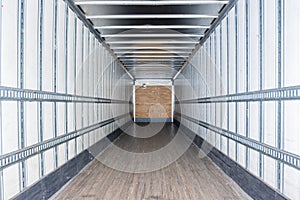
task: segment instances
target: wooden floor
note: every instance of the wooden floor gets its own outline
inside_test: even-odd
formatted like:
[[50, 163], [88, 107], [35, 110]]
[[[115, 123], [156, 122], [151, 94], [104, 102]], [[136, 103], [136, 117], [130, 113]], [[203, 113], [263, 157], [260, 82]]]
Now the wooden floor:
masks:
[[[143, 173], [128, 173], [115, 170], [104, 165], [97, 160], [92, 161], [84, 170], [65, 187], [54, 196], [53, 199], [61, 200], [64, 199], [86, 199], [121, 200], [126, 199], [131, 200], [138, 200], [142, 199], [149, 200], [163, 200], [172, 199], [185, 200], [214, 199], [227, 200], [250, 199], [239, 187], [206, 157], [202, 158], [199, 157], [199, 150], [196, 146], [192, 145], [178, 160], [167, 167], [153, 172]], [[159, 134], [147, 139], [139, 139], [123, 134], [120, 139], [116, 141], [117, 145], [123, 148], [129, 148], [134, 149], [138, 152], [144, 152], [143, 145], [149, 152], [149, 145], [156, 149], [159, 148], [174, 136], [175, 129], [172, 124], [167, 124]], [[106, 151], [110, 153], [109, 147]]]

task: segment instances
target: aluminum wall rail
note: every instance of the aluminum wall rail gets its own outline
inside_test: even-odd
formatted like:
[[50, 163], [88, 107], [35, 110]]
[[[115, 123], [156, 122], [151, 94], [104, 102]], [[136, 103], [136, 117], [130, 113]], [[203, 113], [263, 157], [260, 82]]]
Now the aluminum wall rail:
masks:
[[[182, 114], [180, 116], [185, 119], [199, 125], [212, 131], [218, 134], [235, 141], [250, 148], [263, 154], [268, 156], [297, 169], [300, 170], [300, 156], [274, 147], [250, 138], [248, 138], [242, 135], [229, 131], [213, 125], [200, 120], [195, 119]], [[178, 116], [177, 112], [174, 116]]]
[[292, 100], [300, 100], [300, 86], [293, 86], [289, 87], [279, 88], [275, 89], [261, 90], [250, 92], [240, 93], [227, 95], [217, 96], [207, 97], [189, 100], [176, 101], [176, 103], [184, 104], [193, 103], [214, 103], [235, 102], [245, 102], [266, 101], [271, 101]]
[[7, 154], [0, 156], [0, 170], [1, 170], [14, 164], [25, 160], [33, 156], [64, 143], [90, 132], [107, 125], [113, 123], [113, 122], [126, 117], [127, 115], [128, 114], [124, 114], [115, 118], [113, 118], [82, 128], [60, 136], [55, 138], [50, 139], [30, 146], [16, 151], [11, 152]]
[[92, 103], [110, 103], [125, 104], [129, 103], [127, 101], [110, 99], [93, 97], [85, 96], [74, 95], [62, 93], [58, 93], [45, 91], [36, 90], [24, 89], [14, 88], [10, 87], [0, 86], [0, 101], [28, 101], [33, 102], [31, 101], [46, 102], [59, 102]]

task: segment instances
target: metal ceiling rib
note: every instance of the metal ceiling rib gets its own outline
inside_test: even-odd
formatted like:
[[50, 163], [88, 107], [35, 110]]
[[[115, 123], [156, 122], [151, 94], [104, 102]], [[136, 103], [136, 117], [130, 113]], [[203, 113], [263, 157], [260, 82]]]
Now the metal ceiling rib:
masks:
[[188, 60], [192, 53], [199, 45], [200, 40], [205, 38], [211, 27], [213, 22], [218, 18], [220, 10], [231, 2], [224, 0], [147, 0], [143, 1], [135, 0], [113, 0], [109, 1], [101, 0], [73, 0], [73, 3], [84, 13], [84, 17], [93, 27], [93, 31], [97, 33], [113, 54], [122, 64], [125, 68], [135, 79], [148, 78], [171, 79], [176, 76]]
[[95, 0], [90, 1], [88, 0], [83, 0], [81, 1], [77, 1], [76, 4], [79, 5], [130, 5], [135, 6], [139, 5], [152, 6], [174, 5], [190, 5], [209, 4], [226, 4], [229, 2], [228, 1], [208, 0], [199, 0], [201, 1], [193, 0], [191, 1], [187, 0], [183, 1], [175, 0], [168, 1], [170, 0], [158, 1], [153, 1], [145, 0], [141, 1], [133, 0], [130, 1], [126, 0], [119, 1], [115, 0], [116, 1]]

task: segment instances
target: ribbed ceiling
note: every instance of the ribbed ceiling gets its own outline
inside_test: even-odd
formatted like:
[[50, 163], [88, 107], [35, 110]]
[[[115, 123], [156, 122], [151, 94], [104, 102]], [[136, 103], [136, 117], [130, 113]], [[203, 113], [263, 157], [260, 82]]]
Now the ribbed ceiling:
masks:
[[206, 32], [211, 26], [212, 22], [218, 17], [220, 10], [229, 2], [225, 0], [194, 0], [190, 1], [186, 0], [180, 1], [170, 0], [140, 1], [136, 0], [128, 1], [119, 1], [113, 0], [109, 1], [99, 0], [74, 0], [75, 4], [81, 8], [87, 18], [93, 25], [105, 42], [117, 56], [118, 58], [132, 75], [136, 79], [158, 78], [159, 79], [172, 79], [178, 72], [190, 55]]

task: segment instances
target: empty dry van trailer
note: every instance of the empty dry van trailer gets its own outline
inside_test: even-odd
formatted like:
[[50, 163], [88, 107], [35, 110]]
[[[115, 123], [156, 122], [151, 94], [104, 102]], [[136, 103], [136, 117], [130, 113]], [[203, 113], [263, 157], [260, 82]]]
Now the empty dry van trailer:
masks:
[[0, 44], [1, 48], [0, 73], [0, 199], [189, 199], [300, 199], [300, 55], [300, 24], [296, 22], [300, 15], [300, 1], [296, 0], [130, 0], [0, 0]]

